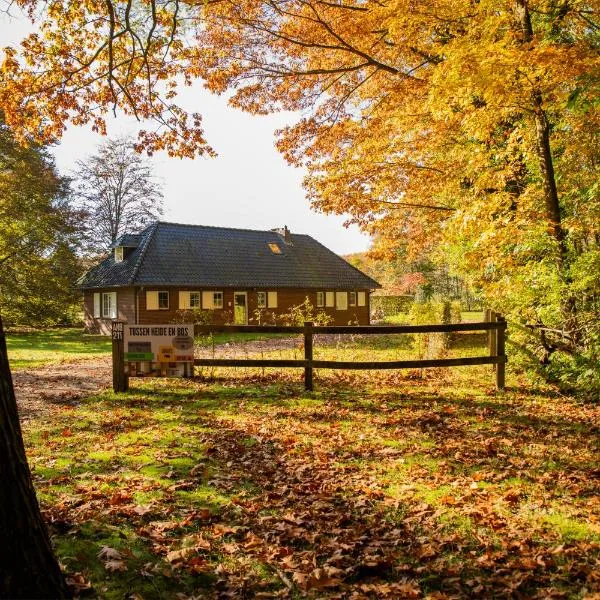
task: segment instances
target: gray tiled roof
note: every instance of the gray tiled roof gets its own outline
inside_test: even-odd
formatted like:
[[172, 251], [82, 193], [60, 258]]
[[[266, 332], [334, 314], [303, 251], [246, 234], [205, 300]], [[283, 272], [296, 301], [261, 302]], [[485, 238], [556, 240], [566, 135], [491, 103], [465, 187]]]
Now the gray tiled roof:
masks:
[[[78, 283], [82, 289], [134, 285], [162, 285], [169, 286], [313, 288], [353, 289], [371, 289], [380, 287], [378, 283], [364, 274], [308, 235], [290, 234], [292, 245], [286, 245], [282, 236], [275, 232], [238, 229], [157, 222], [139, 234], [139, 245], [120, 263], [116, 263], [112, 255], [90, 270]], [[282, 254], [274, 254], [268, 245], [274, 243], [280, 248]]]

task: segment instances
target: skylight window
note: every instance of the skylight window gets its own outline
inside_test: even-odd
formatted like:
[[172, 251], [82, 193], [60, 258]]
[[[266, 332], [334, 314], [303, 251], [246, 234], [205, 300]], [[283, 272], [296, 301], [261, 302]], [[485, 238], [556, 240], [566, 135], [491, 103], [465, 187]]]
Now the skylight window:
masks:
[[282, 252], [278, 244], [274, 243], [269, 243], [268, 245], [270, 249], [273, 254], [282, 254]]

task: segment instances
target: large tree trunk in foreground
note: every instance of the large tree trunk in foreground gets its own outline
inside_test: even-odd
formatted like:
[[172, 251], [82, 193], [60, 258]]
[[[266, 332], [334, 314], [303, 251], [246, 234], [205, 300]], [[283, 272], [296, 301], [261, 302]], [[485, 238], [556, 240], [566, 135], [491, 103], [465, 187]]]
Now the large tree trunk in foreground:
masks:
[[0, 317], [0, 598], [68, 598], [70, 595], [51, 547], [49, 536], [42, 518], [32, 482], [24, 447], [8, 359], [4, 333]]

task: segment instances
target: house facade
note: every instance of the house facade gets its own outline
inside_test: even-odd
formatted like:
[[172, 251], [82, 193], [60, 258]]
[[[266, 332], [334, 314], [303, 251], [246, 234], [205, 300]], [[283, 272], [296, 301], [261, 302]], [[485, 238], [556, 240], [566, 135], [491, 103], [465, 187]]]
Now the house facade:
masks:
[[369, 324], [370, 292], [380, 285], [309, 236], [290, 233], [288, 229], [261, 231], [156, 222], [137, 234], [125, 234], [115, 242], [111, 255], [85, 274], [78, 283], [84, 294], [84, 315], [86, 327], [91, 332], [109, 334], [112, 320], [118, 319], [137, 324], [166, 323], [184, 319], [219, 324], [281, 324], [292, 309], [308, 300], [315, 311], [327, 314], [334, 325]]

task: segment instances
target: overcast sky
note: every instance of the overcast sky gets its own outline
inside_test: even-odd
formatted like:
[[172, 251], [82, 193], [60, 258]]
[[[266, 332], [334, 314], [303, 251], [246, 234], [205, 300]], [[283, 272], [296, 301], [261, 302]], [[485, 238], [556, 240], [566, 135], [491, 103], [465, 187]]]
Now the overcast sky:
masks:
[[[208, 94], [199, 82], [192, 87], [181, 90], [180, 104], [189, 110], [203, 115], [207, 142], [219, 153], [217, 159], [175, 159], [162, 152], [152, 158], [156, 174], [162, 180], [165, 198], [165, 219], [176, 222], [256, 229], [267, 229], [287, 225], [292, 232], [310, 234], [335, 252], [342, 254], [366, 250], [370, 240], [355, 227], [344, 228], [342, 216], [327, 216], [311, 211], [302, 186], [303, 170], [289, 166], [274, 147], [274, 130], [294, 122], [296, 114], [283, 113], [267, 116], [250, 115], [229, 107], [226, 98]], [[67, 173], [73, 169], [75, 161], [92, 153], [102, 137], [85, 128], [70, 127], [60, 144], [53, 150], [60, 172]], [[27, 30], [27, 23], [0, 15], [0, 47], [17, 42]], [[136, 132], [135, 122], [118, 117], [109, 121], [109, 135]]]

